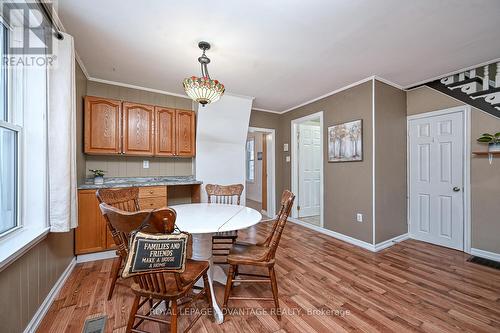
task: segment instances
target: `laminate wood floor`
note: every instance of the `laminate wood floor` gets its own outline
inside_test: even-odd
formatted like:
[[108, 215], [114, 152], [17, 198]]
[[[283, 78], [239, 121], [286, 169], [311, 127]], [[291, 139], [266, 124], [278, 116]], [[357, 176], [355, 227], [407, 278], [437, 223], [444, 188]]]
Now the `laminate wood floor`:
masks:
[[[467, 262], [468, 254], [412, 240], [405, 241], [376, 254], [294, 224], [290, 223], [286, 226], [277, 255], [277, 272], [281, 306], [284, 313], [281, 322], [270, 314], [272, 302], [245, 301], [230, 301], [229, 308], [240, 310], [240, 314], [226, 315], [223, 325], [214, 324], [207, 316], [203, 316], [193, 328], [194, 332], [399, 332], [500, 332], [500, 271]], [[77, 265], [41, 323], [38, 332], [81, 332], [85, 319], [94, 315], [107, 314], [106, 332], [124, 332], [133, 297], [126, 282], [119, 282], [112, 301], [106, 301], [107, 290], [110, 282], [108, 275], [111, 268], [111, 260], [101, 260]], [[235, 294], [263, 296], [271, 295], [267, 285], [260, 284], [256, 286], [242, 285], [235, 287]], [[262, 224], [239, 234], [249, 240], [264, 236], [270, 225]], [[151, 332], [165, 331], [167, 327], [160, 327], [155, 322], [142, 327]], [[218, 302], [222, 303], [223, 285], [215, 284]], [[189, 316], [181, 316], [179, 328], [186, 327]]]

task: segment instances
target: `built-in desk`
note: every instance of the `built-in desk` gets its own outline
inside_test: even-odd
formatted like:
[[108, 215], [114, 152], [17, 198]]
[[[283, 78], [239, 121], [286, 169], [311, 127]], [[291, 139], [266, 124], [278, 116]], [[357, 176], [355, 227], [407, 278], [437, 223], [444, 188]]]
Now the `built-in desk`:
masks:
[[99, 203], [96, 197], [96, 191], [100, 188], [116, 188], [139, 187], [139, 205], [141, 209], [151, 209], [164, 207], [170, 205], [200, 202], [200, 187], [202, 182], [197, 180], [192, 177], [157, 177], [153, 178], [107, 178], [104, 184], [97, 185], [90, 182], [82, 184], [78, 188], [78, 226], [75, 231], [75, 255], [106, 251], [115, 247], [112, 237], [108, 230], [104, 219], [99, 208]]

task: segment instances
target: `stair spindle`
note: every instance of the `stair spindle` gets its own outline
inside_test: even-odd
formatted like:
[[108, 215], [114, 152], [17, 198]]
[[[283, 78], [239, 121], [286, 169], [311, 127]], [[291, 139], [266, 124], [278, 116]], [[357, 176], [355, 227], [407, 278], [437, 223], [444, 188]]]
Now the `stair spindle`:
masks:
[[484, 68], [483, 85], [483, 90], [488, 90], [489, 88], [489, 65], [486, 65], [482, 68]]
[[500, 87], [500, 61], [496, 63], [496, 70], [495, 83], [495, 87], [498, 88]]
[[465, 79], [465, 72], [461, 72], [463, 73], [459, 73], [459, 77], [458, 81], [461, 82], [459, 81], [464, 81]]
[[471, 69], [470, 71], [469, 78], [471, 78], [471, 79], [476, 77], [476, 69]]

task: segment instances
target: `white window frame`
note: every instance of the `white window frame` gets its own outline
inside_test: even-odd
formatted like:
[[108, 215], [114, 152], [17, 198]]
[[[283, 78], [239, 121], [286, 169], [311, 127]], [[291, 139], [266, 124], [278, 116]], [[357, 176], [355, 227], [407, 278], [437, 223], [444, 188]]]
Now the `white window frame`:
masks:
[[[246, 160], [246, 182], [250, 183], [254, 183], [255, 181], [255, 161], [256, 157], [255, 150], [255, 137], [251, 137], [247, 138], [245, 150], [246, 152], [245, 156]], [[253, 162], [253, 166], [252, 179], [249, 178], [250, 172], [250, 167], [249, 169], [250, 162]], [[250, 142], [253, 142], [253, 150], [252, 154], [249, 154], [249, 152], [248, 147]], [[248, 157], [252, 156], [251, 157], [251, 158]]]
[[[16, 133], [16, 185], [15, 183], [16, 188], [15, 193], [16, 193], [15, 204], [15, 226], [3, 232], [0, 232], [0, 240], [12, 233], [13, 233], [22, 228], [21, 209], [21, 192], [22, 158], [23, 127], [15, 123], [20, 117], [14, 114], [13, 106], [11, 102], [13, 95], [11, 83], [14, 76], [12, 72], [11, 68], [7, 67], [6, 80], [7, 87], [6, 92], [6, 119], [4, 120], [0, 119], [0, 128], [4, 128], [12, 131]], [[2, 19], [0, 23], [8, 32], [12, 30]], [[10, 40], [7, 39], [7, 46]], [[1, 53], [0, 56], [4, 56]], [[1, 72], [0, 75], [4, 75]]]
[[[18, 146], [17, 155], [18, 160], [17, 167], [17, 227], [9, 230], [0, 235], [0, 270], [7, 266], [23, 255], [26, 251], [45, 238], [50, 229], [48, 225], [47, 159], [47, 122], [48, 88], [48, 68], [26, 68], [22, 66], [8, 68], [8, 110], [7, 115], [8, 127], [18, 132], [17, 142]], [[14, 33], [15, 29], [7, 26], [10, 31], [10, 45], [20, 42]], [[33, 170], [31, 160], [41, 161], [43, 167]], [[40, 84], [44, 84], [44, 88], [40, 89]]]

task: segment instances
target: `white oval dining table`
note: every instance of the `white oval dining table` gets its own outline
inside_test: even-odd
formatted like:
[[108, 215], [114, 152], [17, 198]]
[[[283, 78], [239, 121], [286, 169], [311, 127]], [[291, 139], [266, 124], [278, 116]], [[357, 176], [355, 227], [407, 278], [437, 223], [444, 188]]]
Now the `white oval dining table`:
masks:
[[208, 260], [210, 265], [209, 272], [209, 280], [214, 311], [214, 318], [217, 323], [223, 323], [223, 314], [216, 300], [213, 288], [213, 280], [225, 284], [227, 280], [227, 276], [221, 267], [213, 263], [212, 254], [212, 237], [214, 233], [228, 231], [233, 231], [247, 228], [256, 224], [262, 219], [262, 215], [254, 209], [242, 206], [210, 203], [195, 203], [170, 206], [177, 212], [176, 226], [181, 230], [191, 233], [193, 238], [193, 249], [192, 260]]

